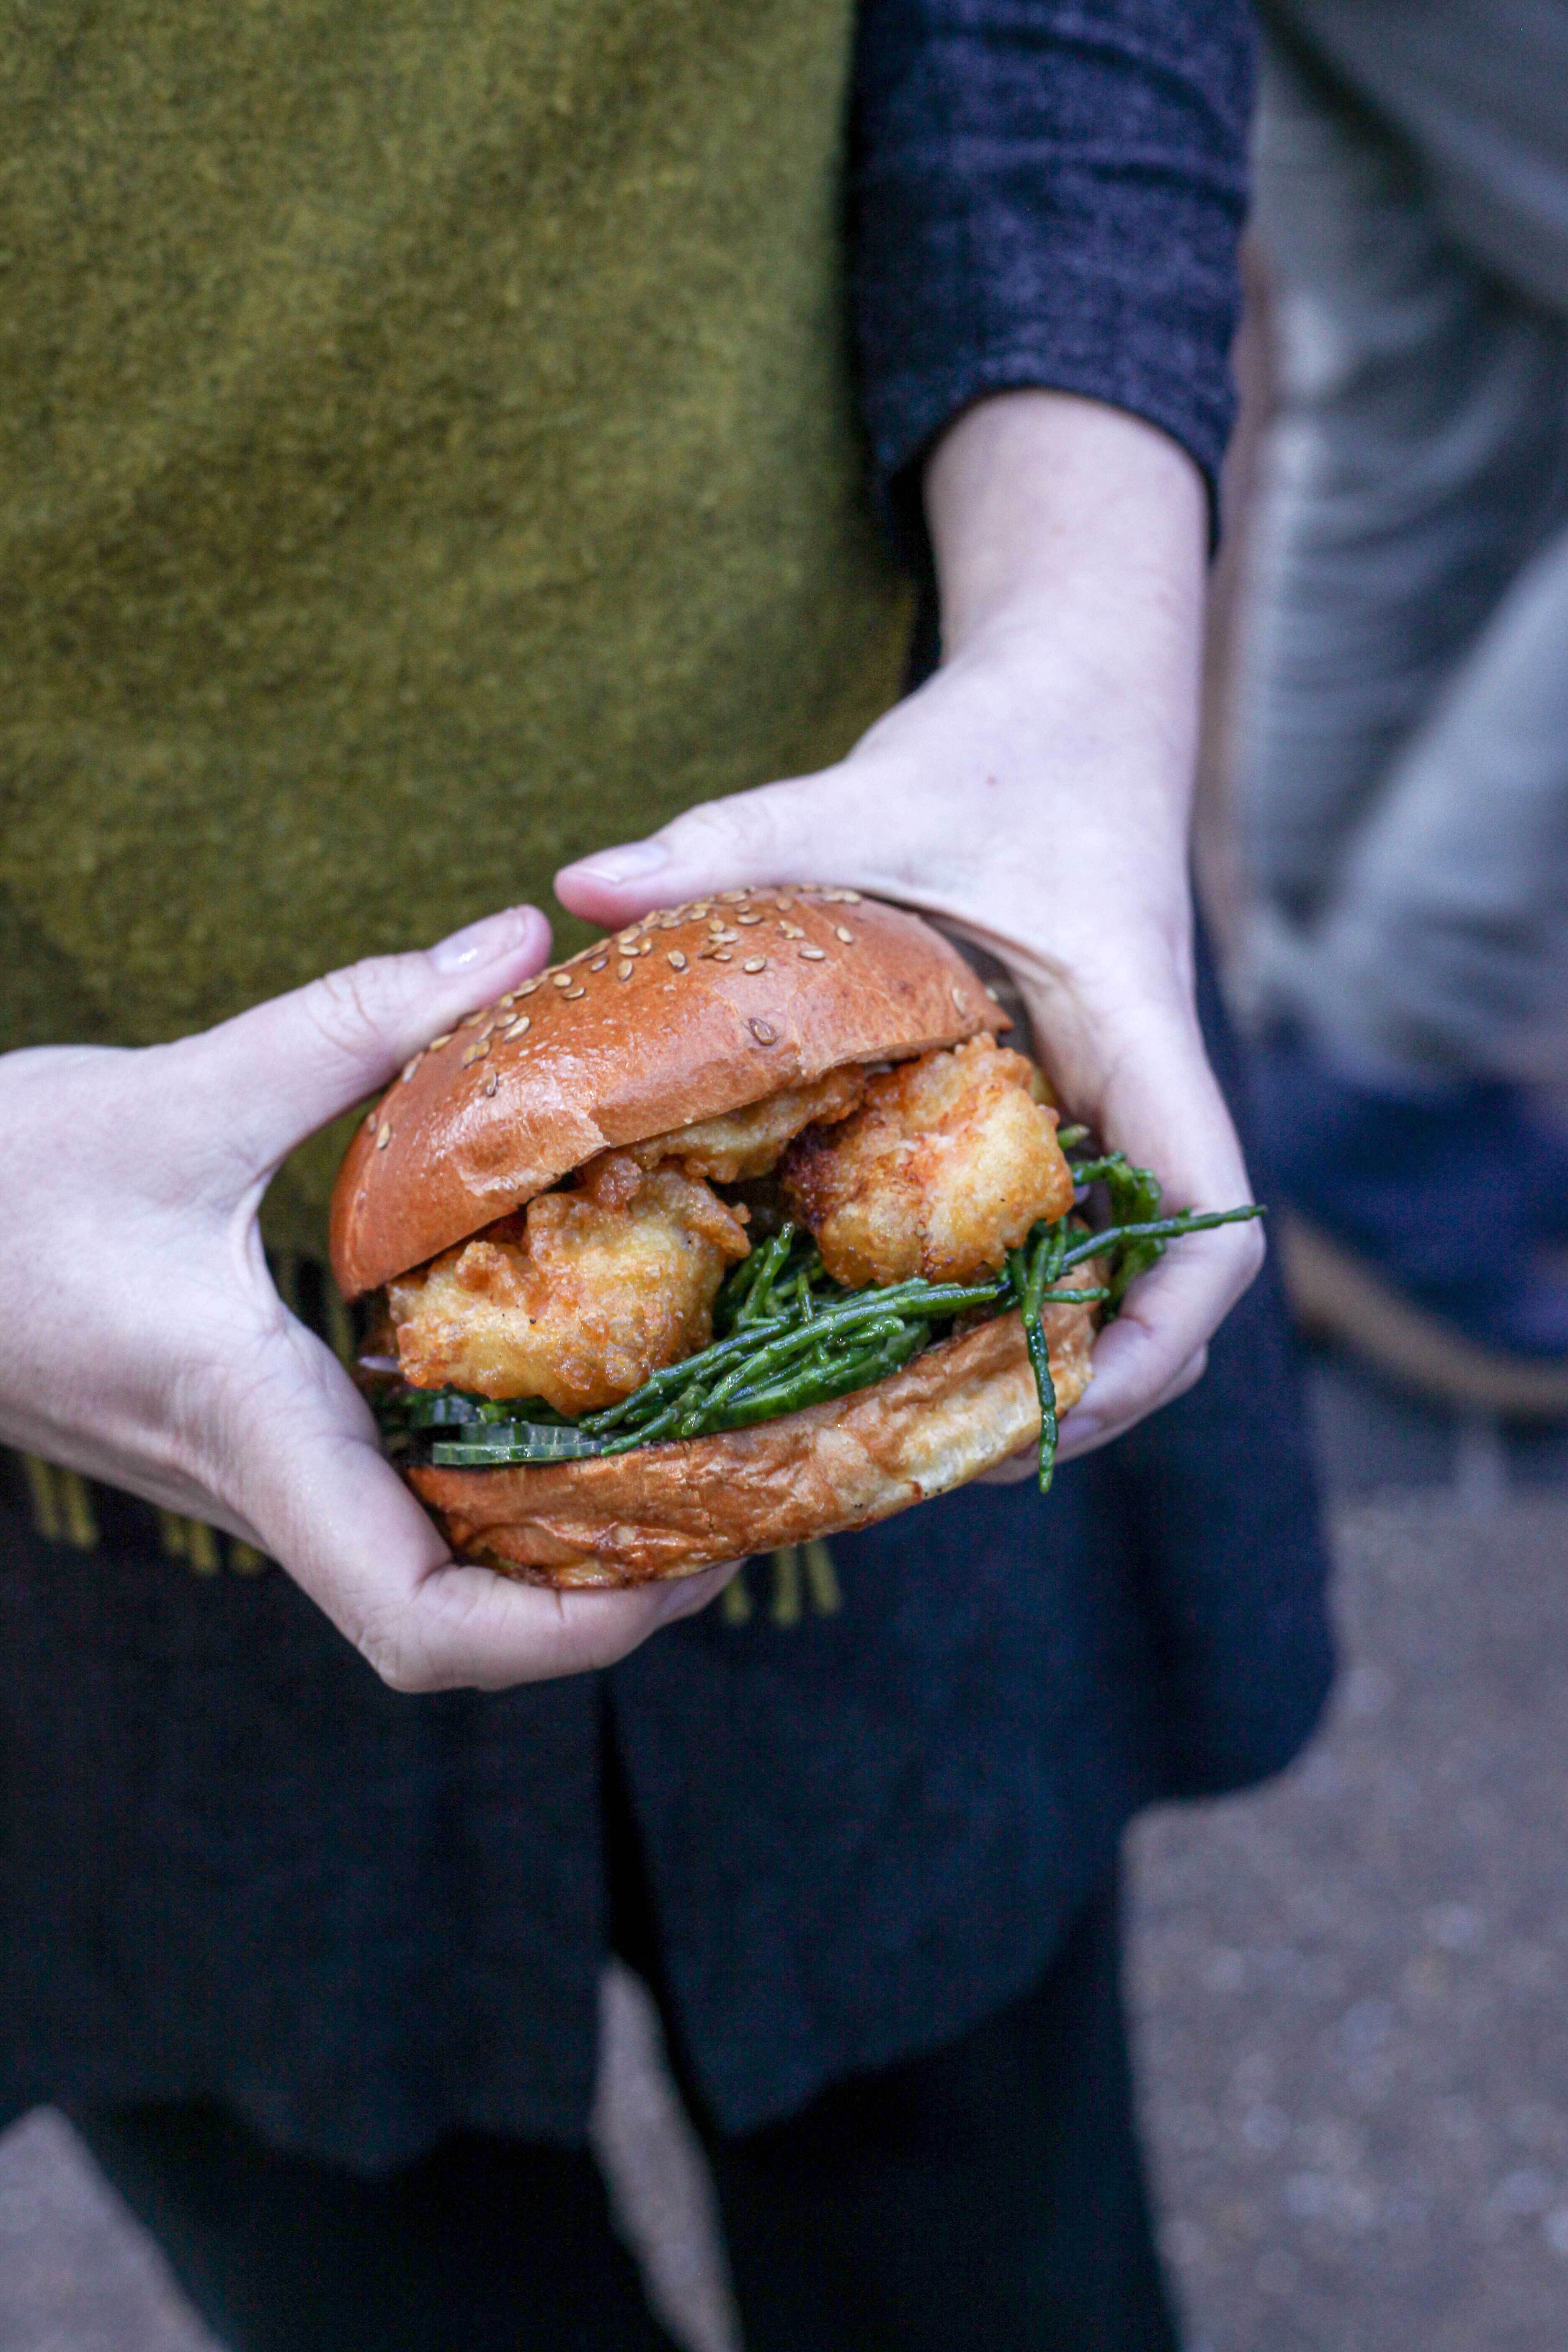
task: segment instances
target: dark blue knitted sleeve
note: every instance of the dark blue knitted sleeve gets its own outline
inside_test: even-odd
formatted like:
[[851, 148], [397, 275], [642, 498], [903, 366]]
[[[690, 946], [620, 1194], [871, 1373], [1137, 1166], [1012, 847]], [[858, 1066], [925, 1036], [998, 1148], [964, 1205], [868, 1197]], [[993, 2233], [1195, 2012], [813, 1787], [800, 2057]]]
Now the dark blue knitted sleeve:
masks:
[[862, 0], [853, 124], [850, 220], [855, 316], [863, 401], [879, 495], [899, 510], [913, 464], [967, 403], [1000, 389], [1044, 385], [1103, 399], [1171, 433], [1215, 483], [1234, 410], [1227, 355], [1238, 309], [1237, 247], [1245, 208], [1254, 38], [1245, 0]]

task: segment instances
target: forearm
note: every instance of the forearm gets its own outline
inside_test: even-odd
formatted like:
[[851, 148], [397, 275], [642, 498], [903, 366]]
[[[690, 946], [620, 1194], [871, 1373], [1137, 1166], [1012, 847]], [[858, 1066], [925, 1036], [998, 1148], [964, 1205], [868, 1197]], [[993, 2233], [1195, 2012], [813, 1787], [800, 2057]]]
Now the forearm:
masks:
[[[928, 688], [869, 730], [846, 768], [899, 798], [898, 824], [861, 849], [892, 894], [938, 907], [970, 924], [978, 937], [1037, 935], [1042, 904], [1051, 907], [1051, 929], [1078, 963], [1116, 950], [1139, 967], [1146, 992], [1163, 994], [1189, 967], [1188, 814], [1195, 749], [1205, 551], [1204, 486], [1194, 463], [1164, 434], [1104, 404], [1028, 389], [973, 405], [942, 437], [927, 465], [924, 489], [941, 596], [943, 667]], [[917, 730], [923, 748], [913, 793], [908, 751]]]
[[1136, 662], [1149, 698], [1190, 730], [1196, 701], [1206, 520], [1204, 485], [1194, 462], [1163, 433], [1106, 404], [1046, 390], [1020, 390], [984, 400], [966, 410], [941, 437], [925, 467], [923, 491], [941, 594], [942, 648], [950, 658], [978, 636], [998, 629], [1037, 629], [1048, 642], [1090, 655], [1097, 675], [1116, 675]]

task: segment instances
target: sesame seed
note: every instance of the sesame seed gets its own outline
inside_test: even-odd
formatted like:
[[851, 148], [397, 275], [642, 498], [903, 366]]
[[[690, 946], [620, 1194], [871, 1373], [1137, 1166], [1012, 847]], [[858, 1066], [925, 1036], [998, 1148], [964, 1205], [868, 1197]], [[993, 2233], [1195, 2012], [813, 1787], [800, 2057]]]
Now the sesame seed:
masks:
[[743, 971], [749, 973], [759, 972], [766, 968], [766, 957], [758, 956], [746, 959], [742, 966]]
[[668, 951], [668, 961], [678, 971], [686, 971], [688, 964], [688, 959], [682, 951], [675, 950]]
[[498, 1073], [492, 1071], [485, 1079], [482, 1090], [487, 1097], [493, 1097], [496, 1092], [498, 1084]]
[[742, 926], [749, 926], [760, 923], [765, 919], [760, 911], [743, 911], [737, 915], [736, 921]]
[[803, 960], [813, 961], [826, 960], [826, 951], [819, 947], [807, 945], [802, 948], [799, 952]]
[[775, 1042], [776, 1033], [771, 1025], [764, 1021], [753, 1018], [748, 1024], [751, 1032], [759, 1044], [768, 1045]]
[[405, 1066], [401, 1074], [402, 1082], [406, 1084], [411, 1081], [419, 1066], [423, 1055], [422, 1052], [415, 1055]]
[[549, 976], [552, 984], [558, 989], [563, 991], [569, 990], [573, 984], [569, 971], [559, 970], [552, 972]]
[[728, 905], [740, 905], [745, 902], [750, 894], [745, 889], [735, 889], [717, 893], [717, 903]]
[[478, 1060], [487, 1057], [491, 1047], [489, 1035], [475, 1041], [467, 1047], [461, 1058], [460, 1066], [466, 1067]]
[[440, 1034], [431, 1040], [426, 1050], [431, 1051], [440, 1049], [452, 1042], [455, 1032], [447, 1032]]
[[857, 905], [862, 902], [861, 894], [857, 890], [847, 888], [838, 893], [839, 902], [851, 905]]
[[484, 1008], [479, 1009], [465, 1016], [459, 1024], [459, 1028], [465, 1028], [473, 1026], [479, 1023], [484, 1017]]
[[617, 976], [620, 981], [624, 982], [629, 979], [635, 967], [632, 961], [626, 960], [620, 962], [617, 969]]
[[952, 1001], [956, 1009], [961, 1013], [966, 1014], [970, 1012], [970, 1000], [962, 989], [955, 985], [951, 990]]
[[528, 980], [520, 986], [516, 992], [518, 998], [524, 998], [535, 992], [541, 983], [540, 979], [536, 977]]
[[678, 927], [682, 919], [679, 910], [668, 910], [659, 913], [655, 919], [659, 929], [666, 929]]
[[713, 952], [710, 960], [722, 963], [728, 963], [732, 961], [732, 956], [729, 949], [717, 949]]
[[852, 944], [854, 940], [854, 936], [850, 930], [842, 925], [837, 925], [836, 929], [836, 936], [842, 942], [846, 944]]
[[528, 1032], [531, 1024], [531, 1015], [522, 1014], [510, 1024], [503, 1034], [506, 1040], [510, 1041], [519, 1038]]
[[608, 961], [608, 955], [602, 955], [591, 961], [588, 968], [592, 971], [596, 973], [605, 970]]
[[781, 895], [775, 898], [774, 904], [780, 912], [787, 912], [795, 903], [794, 898], [788, 896]]
[[367, 1131], [374, 1132], [377, 1122], [377, 1110], [373, 1108], [366, 1117], [365, 1127]]
[[635, 928], [618, 935], [616, 945], [625, 952], [629, 951], [634, 949], [640, 936], [640, 931]]
[[687, 911], [692, 919], [700, 919], [710, 915], [710, 906], [708, 901], [700, 900], [690, 904]]
[[802, 927], [785, 920], [781, 920], [779, 927], [781, 934], [787, 939], [797, 940], [805, 936]]
[[563, 1001], [574, 1001], [583, 998], [586, 993], [586, 990], [580, 985], [568, 987], [563, 994]]
[[994, 1003], [1000, 1003], [1000, 998], [997, 992], [994, 987], [986, 985], [984, 992], [989, 1001]]
[[384, 1150], [390, 1143], [392, 1133], [390, 1125], [384, 1122], [380, 1127], [376, 1135], [376, 1147], [378, 1150]]

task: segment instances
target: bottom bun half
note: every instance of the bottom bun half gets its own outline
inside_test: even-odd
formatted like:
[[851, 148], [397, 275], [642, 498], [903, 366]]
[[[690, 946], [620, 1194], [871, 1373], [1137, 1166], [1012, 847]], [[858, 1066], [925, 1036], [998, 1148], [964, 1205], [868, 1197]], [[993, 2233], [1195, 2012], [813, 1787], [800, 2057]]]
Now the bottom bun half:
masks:
[[[416, 1491], [438, 1519], [456, 1556], [530, 1583], [564, 1589], [623, 1587], [688, 1576], [720, 1562], [873, 1523], [967, 1482], [1038, 1437], [1040, 1407], [1016, 1311], [941, 1343], [873, 1388], [745, 1429], [571, 1463], [483, 1471], [417, 1466], [406, 1474]], [[1043, 1315], [1059, 1412], [1080, 1399], [1090, 1380], [1095, 1308], [1057, 1305]]]

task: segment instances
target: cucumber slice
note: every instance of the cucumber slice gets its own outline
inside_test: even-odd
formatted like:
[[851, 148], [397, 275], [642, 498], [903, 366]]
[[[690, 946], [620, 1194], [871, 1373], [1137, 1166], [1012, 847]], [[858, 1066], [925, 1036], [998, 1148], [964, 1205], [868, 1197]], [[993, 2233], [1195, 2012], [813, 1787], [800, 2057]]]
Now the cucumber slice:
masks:
[[430, 1461], [438, 1466], [500, 1467], [593, 1457], [605, 1451], [604, 1443], [573, 1428], [546, 1426], [513, 1422], [470, 1426], [460, 1439], [439, 1440], [431, 1447]]

